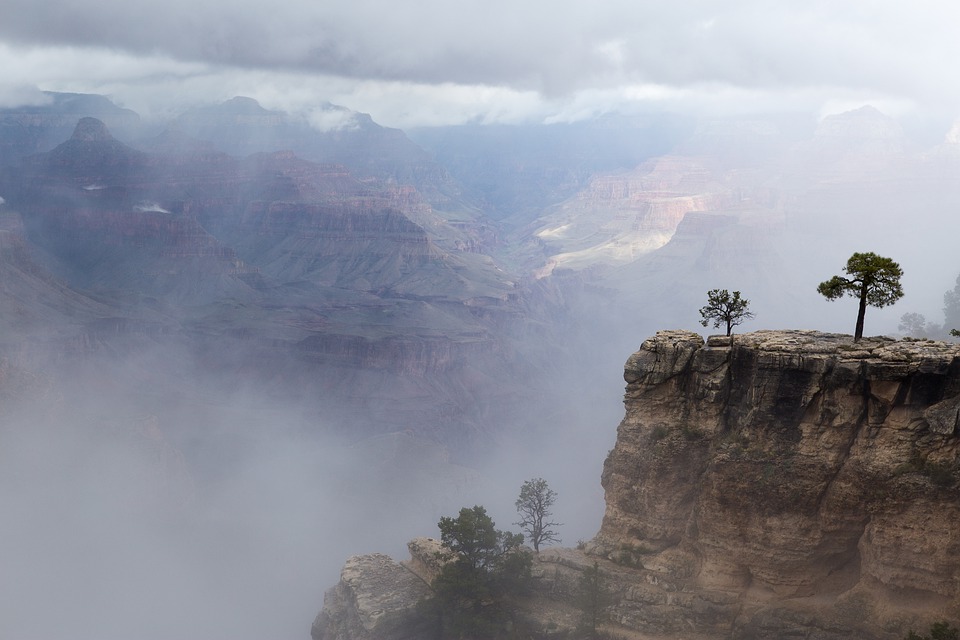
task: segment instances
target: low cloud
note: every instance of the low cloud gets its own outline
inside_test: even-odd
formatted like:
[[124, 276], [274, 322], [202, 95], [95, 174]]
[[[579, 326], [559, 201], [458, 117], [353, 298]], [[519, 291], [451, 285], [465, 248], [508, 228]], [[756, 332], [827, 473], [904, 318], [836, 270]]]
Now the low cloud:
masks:
[[354, 129], [358, 127], [354, 112], [344, 109], [317, 109], [308, 114], [307, 118], [310, 125], [315, 129], [322, 132]]
[[139, 212], [171, 213], [170, 211], [162, 207], [159, 203], [153, 202], [144, 202], [138, 204], [134, 206], [134, 211]]
[[12, 108], [47, 104], [51, 102], [51, 98], [45, 94], [35, 85], [23, 83], [11, 83], [0, 80], [0, 108]]

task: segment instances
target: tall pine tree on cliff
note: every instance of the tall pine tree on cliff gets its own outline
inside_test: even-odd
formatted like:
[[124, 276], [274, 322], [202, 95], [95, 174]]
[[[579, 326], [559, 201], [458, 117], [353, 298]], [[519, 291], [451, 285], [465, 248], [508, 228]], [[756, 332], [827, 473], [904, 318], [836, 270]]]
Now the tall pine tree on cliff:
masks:
[[859, 299], [859, 309], [855, 331], [854, 340], [858, 341], [862, 338], [865, 314], [867, 305], [880, 308], [893, 304], [904, 295], [900, 282], [903, 272], [898, 263], [889, 258], [879, 256], [871, 252], [866, 253], [854, 253], [848, 260], [844, 270], [848, 277], [834, 276], [829, 280], [820, 283], [817, 290], [829, 300], [834, 300], [846, 294]]

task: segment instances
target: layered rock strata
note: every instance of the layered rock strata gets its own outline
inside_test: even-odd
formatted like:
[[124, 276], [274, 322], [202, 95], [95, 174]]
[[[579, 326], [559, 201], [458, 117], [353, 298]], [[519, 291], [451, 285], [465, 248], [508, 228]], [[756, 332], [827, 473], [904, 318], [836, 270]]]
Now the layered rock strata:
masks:
[[648, 340], [626, 363], [626, 414], [603, 472], [607, 509], [592, 550], [621, 562], [636, 563], [682, 591], [734, 595], [739, 606], [714, 619], [691, 617], [693, 627], [744, 637], [753, 628], [818, 627], [818, 637], [833, 637], [824, 627], [868, 637], [894, 637], [914, 617], [925, 613], [956, 617], [960, 603], [960, 505], [957, 478], [960, 443], [957, 432], [960, 403], [960, 347], [943, 343], [868, 338], [856, 344], [848, 336], [802, 331], [760, 332], [705, 342], [696, 333], [671, 331]]

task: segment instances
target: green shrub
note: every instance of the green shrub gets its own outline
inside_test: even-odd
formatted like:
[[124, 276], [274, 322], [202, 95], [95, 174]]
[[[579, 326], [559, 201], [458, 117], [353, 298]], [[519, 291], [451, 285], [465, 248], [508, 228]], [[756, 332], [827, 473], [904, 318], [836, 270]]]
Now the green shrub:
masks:
[[933, 623], [930, 628], [930, 633], [927, 635], [920, 635], [911, 630], [905, 638], [905, 640], [960, 640], [960, 630], [944, 621]]
[[650, 441], [655, 443], [661, 440], [667, 436], [670, 430], [664, 425], [657, 425], [651, 430], [650, 435]]

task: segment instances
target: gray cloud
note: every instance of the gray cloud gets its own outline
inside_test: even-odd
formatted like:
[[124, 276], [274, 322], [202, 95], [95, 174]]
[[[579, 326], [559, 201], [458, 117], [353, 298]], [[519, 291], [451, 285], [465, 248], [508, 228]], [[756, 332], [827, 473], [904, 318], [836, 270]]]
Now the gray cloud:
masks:
[[[646, 103], [749, 110], [789, 102], [793, 108], [821, 110], [828, 102], [858, 105], [870, 102], [955, 115], [960, 112], [960, 88], [944, 70], [960, 53], [952, 28], [960, 17], [960, 9], [949, 3], [875, 1], [780, 3], [740, 0], [723, 3], [693, 0], [679, 4], [609, 0], [600, 3], [486, 0], [395, 2], [360, 0], [351, 3], [186, 1], [144, 4], [107, 0], [50, 0], [41, 7], [29, 0], [8, 0], [0, 26], [0, 60], [16, 82], [36, 84], [45, 89], [111, 92], [127, 103], [226, 98], [240, 92], [280, 106], [329, 100], [372, 113], [377, 120], [398, 126], [478, 120], [567, 117]], [[10, 92], [0, 85], [0, 101]]]
[[41, 45], [105, 46], [143, 55], [159, 53], [183, 60], [227, 65], [298, 69], [357, 78], [501, 85], [549, 91], [634, 81], [680, 84], [713, 81], [745, 86], [821, 83], [890, 89], [924, 81], [936, 69], [930, 67], [958, 50], [950, 28], [960, 11], [947, 3], [896, 4], [891, 2], [836, 2], [773, 3], [744, 0], [720, 4], [701, 0], [676, 4], [618, 0], [588, 3], [423, 0], [415, 5], [377, 0], [360, 0], [353, 3], [184, 1], [144, 4], [114, 0], [86, 1], [52, 0], [41, 7], [29, 0], [7, 1], [0, 34], [8, 42]]

